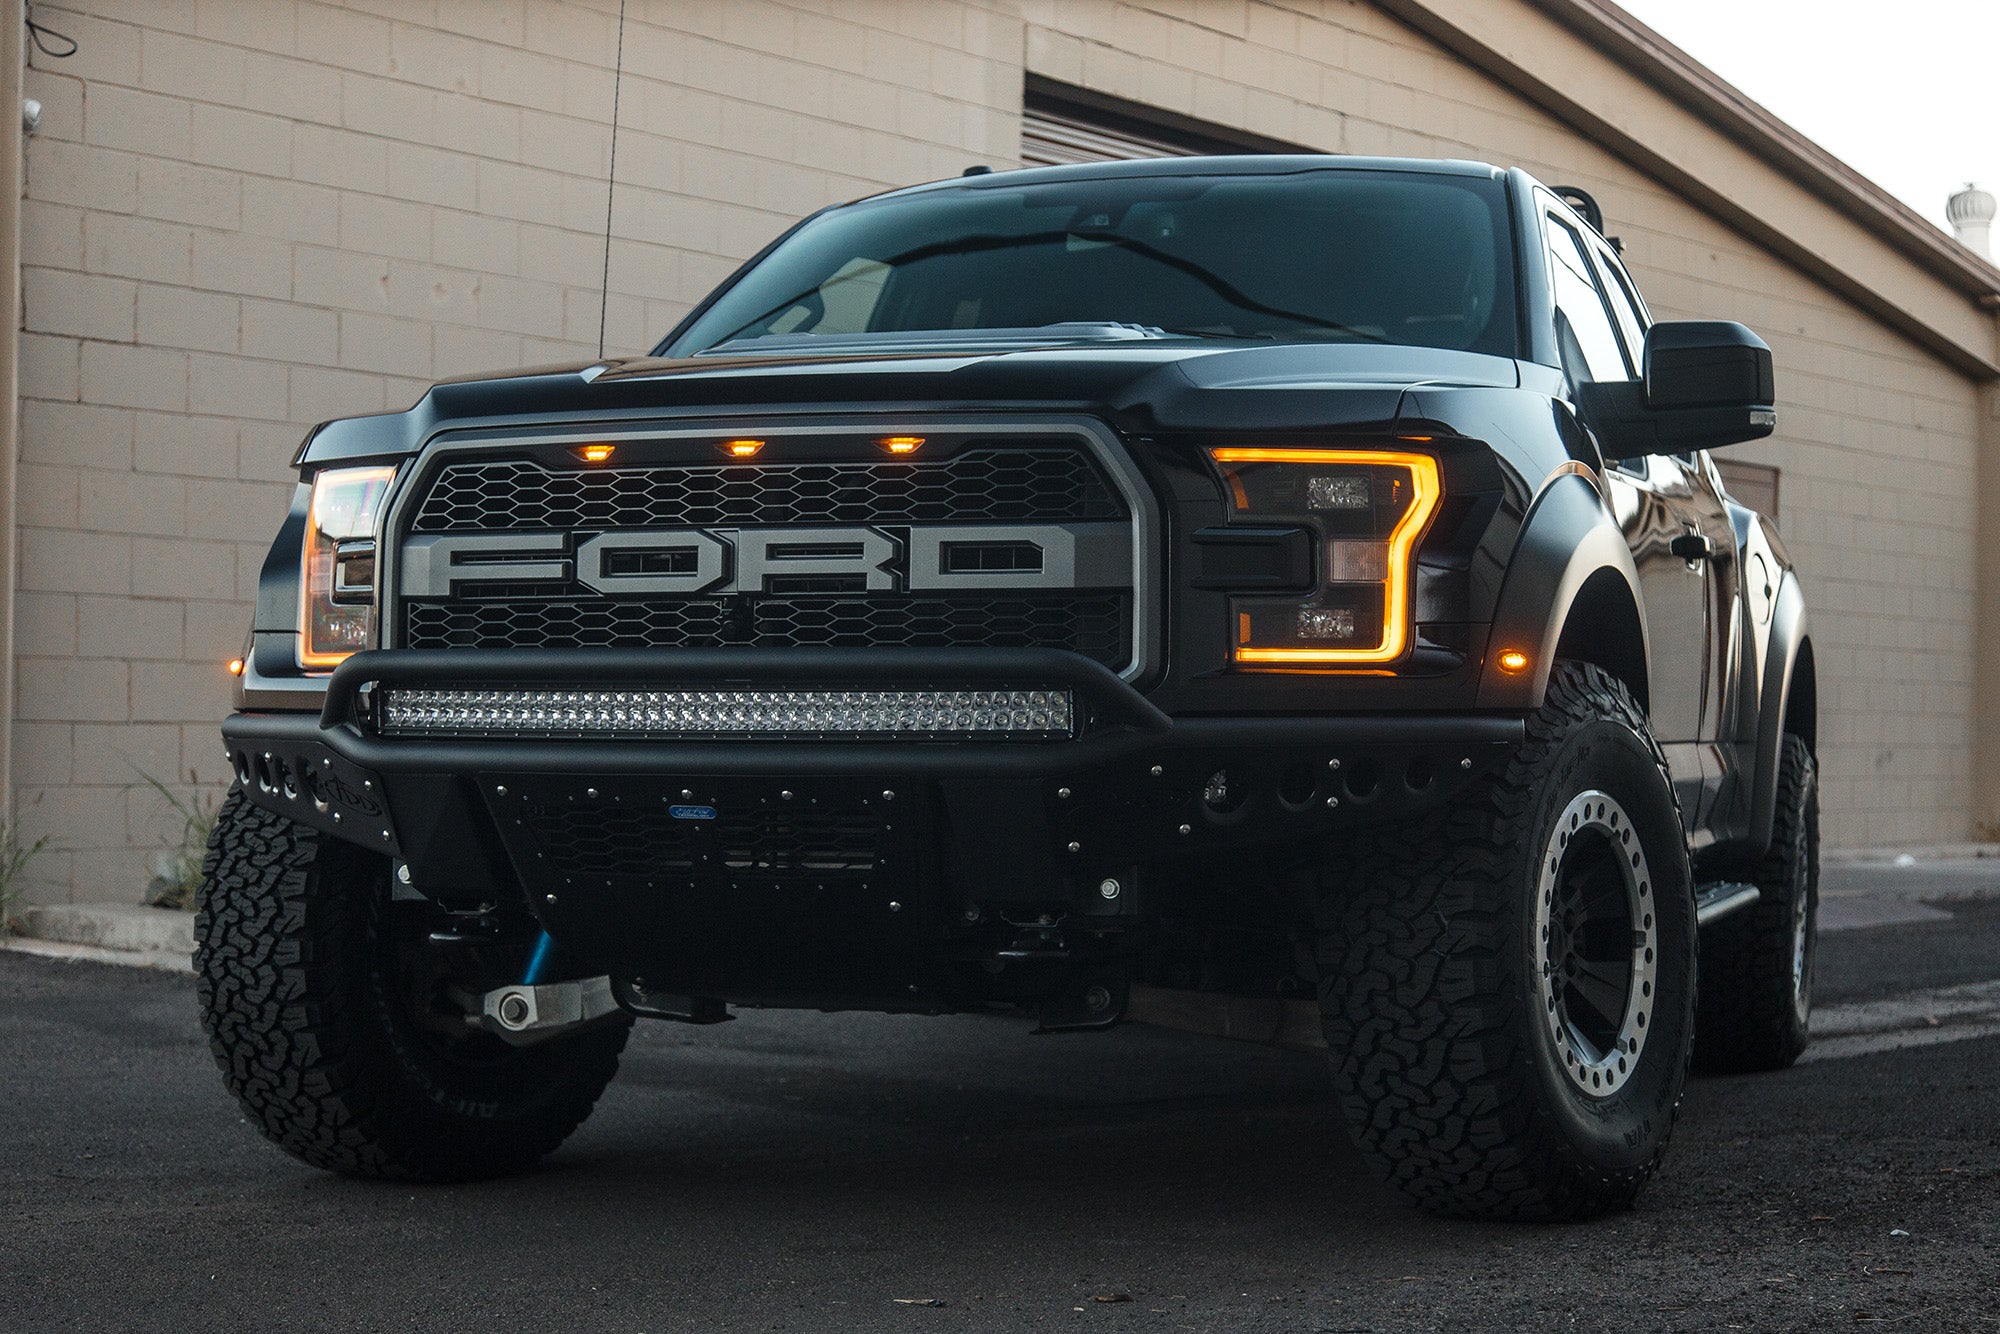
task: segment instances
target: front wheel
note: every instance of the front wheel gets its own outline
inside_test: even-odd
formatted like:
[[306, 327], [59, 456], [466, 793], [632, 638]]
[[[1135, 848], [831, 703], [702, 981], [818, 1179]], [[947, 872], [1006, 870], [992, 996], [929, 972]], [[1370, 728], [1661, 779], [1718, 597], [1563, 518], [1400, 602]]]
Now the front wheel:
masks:
[[1685, 839], [1671, 783], [1644, 716], [1621, 682], [1594, 666], [1561, 662], [1522, 745], [1505, 767], [1426, 825], [1375, 833], [1328, 875], [1320, 913], [1321, 1008], [1351, 1137], [1389, 1183], [1432, 1212], [1484, 1218], [1579, 1219], [1628, 1206], [1664, 1156], [1685, 1079], [1693, 1028], [1696, 929]]
[[583, 1120], [614, 1073], [630, 1024], [602, 1027], [521, 1049], [466, 1027], [450, 993], [505, 979], [453, 976], [426, 903], [391, 902], [387, 859], [349, 846], [253, 805], [233, 790], [220, 811], [205, 862], [196, 923], [196, 967], [203, 1025], [226, 1083], [253, 1124], [286, 1151], [314, 1166], [351, 1176], [419, 1180], [464, 1180], [518, 1171], [554, 1149]]

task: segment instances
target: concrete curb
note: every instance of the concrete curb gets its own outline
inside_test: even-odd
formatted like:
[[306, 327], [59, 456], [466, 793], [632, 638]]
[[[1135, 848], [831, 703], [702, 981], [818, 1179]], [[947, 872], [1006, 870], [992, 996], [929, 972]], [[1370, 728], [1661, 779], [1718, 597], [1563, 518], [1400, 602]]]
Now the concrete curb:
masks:
[[0, 951], [71, 962], [88, 962], [171, 972], [190, 975], [195, 971], [189, 953], [150, 949], [141, 950], [111, 949], [94, 946], [19, 937], [0, 937]]
[[1962, 843], [1897, 847], [1823, 848], [1821, 856], [1822, 864], [1873, 864], [1880, 863], [1910, 865], [1900, 859], [1907, 857], [1914, 862], [1964, 861], [2000, 858], [2000, 843], [1970, 842]]
[[[194, 951], [193, 913], [133, 904], [101, 903], [97, 904], [35, 905], [24, 908], [18, 915], [19, 930], [28, 941], [88, 949], [112, 955], [158, 956], [188, 960]], [[135, 958], [139, 966], [158, 966]]]

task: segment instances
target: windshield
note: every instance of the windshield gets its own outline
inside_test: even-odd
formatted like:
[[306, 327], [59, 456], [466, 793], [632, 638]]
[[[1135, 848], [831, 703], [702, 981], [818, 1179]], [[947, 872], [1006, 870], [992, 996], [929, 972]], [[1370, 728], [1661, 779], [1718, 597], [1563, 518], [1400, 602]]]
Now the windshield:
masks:
[[1491, 178], [1321, 168], [1282, 174], [1089, 178], [1007, 187], [963, 187], [878, 199], [833, 210], [803, 226], [731, 287], [664, 351], [679, 356], [710, 350], [755, 352], [757, 339], [784, 338], [791, 348], [814, 337], [963, 330], [1022, 330], [1069, 323], [1120, 323], [1193, 336], [1406, 344], [1514, 355], [1516, 341], [1503, 188]]

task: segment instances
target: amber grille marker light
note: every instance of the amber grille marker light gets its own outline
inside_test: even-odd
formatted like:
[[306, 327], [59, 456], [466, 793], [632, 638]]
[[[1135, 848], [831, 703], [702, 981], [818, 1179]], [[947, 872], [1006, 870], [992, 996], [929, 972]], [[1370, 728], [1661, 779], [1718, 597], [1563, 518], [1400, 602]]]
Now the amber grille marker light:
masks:
[[926, 437], [916, 436], [889, 436], [878, 439], [877, 444], [892, 455], [906, 455], [916, 452], [925, 442]]
[[1501, 651], [1497, 658], [1498, 664], [1502, 671], [1511, 674], [1517, 674], [1526, 669], [1530, 660], [1525, 652], [1515, 649]]
[[1241, 615], [1233, 659], [1239, 664], [1340, 667], [1391, 662], [1405, 654], [1411, 633], [1411, 592], [1414, 549], [1442, 497], [1438, 462], [1430, 454], [1372, 449], [1298, 449], [1255, 447], [1224, 447], [1207, 451], [1222, 471], [1237, 512], [1249, 514], [1250, 496], [1234, 465], [1259, 464], [1318, 467], [1338, 465], [1400, 469], [1410, 477], [1410, 502], [1386, 540], [1386, 577], [1383, 583], [1383, 635], [1380, 644], [1354, 648], [1267, 647], [1248, 643], [1250, 618]]
[[738, 438], [725, 442], [723, 448], [726, 453], [735, 458], [747, 458], [755, 456], [765, 445], [765, 441], [761, 439]]
[[586, 463], [602, 463], [611, 459], [615, 451], [615, 446], [607, 444], [588, 444], [576, 448], [573, 452]]
[[245, 669], [245, 663], [243, 659], [237, 658], [229, 661], [226, 669], [231, 676], [241, 676]]

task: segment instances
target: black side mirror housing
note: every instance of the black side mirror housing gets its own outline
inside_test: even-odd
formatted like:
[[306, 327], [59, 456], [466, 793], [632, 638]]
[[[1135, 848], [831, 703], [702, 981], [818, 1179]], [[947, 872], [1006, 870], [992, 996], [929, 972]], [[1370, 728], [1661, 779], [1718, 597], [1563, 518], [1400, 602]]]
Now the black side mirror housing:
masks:
[[1677, 321], [1654, 324], [1646, 333], [1640, 382], [1605, 382], [1579, 386], [1579, 405], [1589, 425], [1598, 433], [1607, 456], [1624, 458], [1712, 449], [1769, 436], [1776, 426], [1773, 360], [1768, 345], [1745, 325], [1729, 321]]

